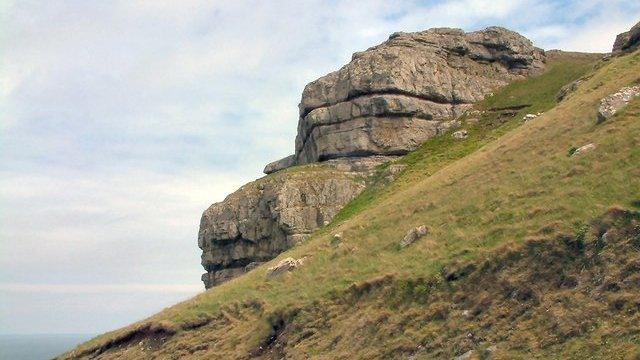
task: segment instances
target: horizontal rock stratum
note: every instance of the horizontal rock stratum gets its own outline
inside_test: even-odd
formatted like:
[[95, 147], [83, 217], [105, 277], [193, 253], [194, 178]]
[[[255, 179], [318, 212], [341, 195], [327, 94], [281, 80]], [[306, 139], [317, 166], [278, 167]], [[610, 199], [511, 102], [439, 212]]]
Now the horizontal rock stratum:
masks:
[[544, 68], [545, 52], [533, 46], [529, 40], [515, 32], [499, 27], [490, 27], [480, 31], [466, 33], [459, 29], [439, 28], [413, 33], [394, 33], [382, 44], [354, 54], [351, 62], [340, 69], [310, 83], [305, 87], [299, 107], [299, 120], [294, 155], [270, 164], [264, 169], [267, 174], [290, 166], [343, 157], [379, 155], [401, 155], [416, 149], [421, 143], [449, 129], [454, 119], [495, 89], [517, 78], [538, 73]]

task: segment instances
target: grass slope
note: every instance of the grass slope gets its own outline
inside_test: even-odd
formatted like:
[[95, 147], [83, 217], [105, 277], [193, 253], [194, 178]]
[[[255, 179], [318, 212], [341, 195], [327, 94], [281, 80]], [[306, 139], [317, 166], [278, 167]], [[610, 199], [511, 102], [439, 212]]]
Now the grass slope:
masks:
[[[448, 358], [472, 351], [478, 357], [488, 356], [490, 347], [494, 358], [624, 358], [638, 355], [639, 309], [631, 299], [640, 297], [639, 252], [635, 246], [633, 213], [620, 210], [626, 220], [598, 220], [619, 234], [611, 244], [598, 244], [598, 226], [587, 226], [617, 205], [630, 207], [640, 202], [640, 100], [601, 125], [595, 125], [597, 104], [602, 97], [638, 80], [640, 72], [640, 51], [591, 66], [591, 58], [558, 53], [547, 74], [510, 85], [478, 105], [484, 111], [478, 124], [469, 128], [470, 138], [454, 142], [448, 135], [432, 140], [400, 161], [409, 166], [392, 185], [373, 187], [345, 208], [332, 224], [316, 233], [309, 241], [249, 273], [129, 327], [96, 338], [62, 357], [133, 358], [282, 358], [438, 358]], [[273, 280], [265, 281], [266, 268], [286, 256], [309, 258], [302, 268]], [[397, 245], [409, 228], [424, 224], [430, 228], [429, 234], [404, 250]], [[575, 93], [556, 106], [553, 99], [559, 87], [586, 73], [590, 72]], [[525, 103], [532, 105], [510, 118], [488, 109]], [[569, 148], [595, 142], [597, 149], [580, 156], [568, 157]], [[521, 125], [521, 113], [545, 111], [543, 116]], [[342, 233], [342, 243], [332, 243], [332, 233]], [[604, 262], [592, 260], [602, 252]]]

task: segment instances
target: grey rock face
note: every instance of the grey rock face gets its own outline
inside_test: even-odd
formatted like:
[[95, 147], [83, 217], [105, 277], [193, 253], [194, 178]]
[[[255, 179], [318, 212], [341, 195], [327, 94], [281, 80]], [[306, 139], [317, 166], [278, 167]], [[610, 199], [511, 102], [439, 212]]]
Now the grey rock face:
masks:
[[633, 49], [640, 45], [640, 21], [629, 30], [629, 31], [622, 33], [617, 36], [613, 46], [612, 53], [618, 53], [627, 50]]
[[544, 52], [534, 47], [529, 40], [514, 32], [499, 27], [492, 27], [481, 31], [466, 33], [458, 29], [433, 29], [416, 33], [394, 33], [386, 42], [354, 55], [352, 61], [339, 70], [310, 83], [305, 87], [299, 107], [300, 113], [296, 143], [296, 164], [302, 164], [341, 157], [374, 155], [400, 155], [416, 149], [422, 142], [447, 130], [451, 121], [469, 109], [471, 105], [498, 87], [518, 77], [537, 73], [544, 68]]
[[625, 87], [601, 100], [598, 110], [597, 120], [599, 123], [604, 121], [612, 116], [621, 109], [625, 107], [628, 103], [636, 97], [640, 96], [640, 85], [637, 86]]
[[[307, 238], [316, 229], [332, 219], [343, 206], [365, 188], [362, 172], [342, 171], [338, 167], [353, 169], [344, 163], [333, 162], [325, 165], [310, 165], [300, 170], [279, 174], [274, 174], [246, 185], [230, 195], [222, 202], [211, 205], [202, 215], [198, 240], [199, 246], [202, 250], [202, 264], [206, 271], [202, 278], [206, 288], [214, 286], [244, 273], [246, 266], [255, 267], [255, 263], [267, 261]], [[371, 169], [364, 165], [361, 170]]]

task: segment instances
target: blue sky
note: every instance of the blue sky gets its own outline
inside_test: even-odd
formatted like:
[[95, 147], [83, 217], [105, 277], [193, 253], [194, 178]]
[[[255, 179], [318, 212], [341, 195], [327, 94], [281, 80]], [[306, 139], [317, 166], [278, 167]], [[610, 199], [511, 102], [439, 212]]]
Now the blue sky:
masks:
[[301, 91], [306, 83], [347, 63], [352, 53], [376, 44], [395, 31], [416, 31], [438, 26], [460, 27], [468, 31], [498, 24], [521, 32], [545, 49], [607, 52], [615, 36], [640, 20], [639, 1], [532, 1], [524, 0], [386, 1], [147, 1], [5, 1], [0, 4], [0, 333], [96, 333], [119, 327], [202, 291], [197, 233], [201, 211], [248, 181], [258, 178], [265, 163], [292, 153]]

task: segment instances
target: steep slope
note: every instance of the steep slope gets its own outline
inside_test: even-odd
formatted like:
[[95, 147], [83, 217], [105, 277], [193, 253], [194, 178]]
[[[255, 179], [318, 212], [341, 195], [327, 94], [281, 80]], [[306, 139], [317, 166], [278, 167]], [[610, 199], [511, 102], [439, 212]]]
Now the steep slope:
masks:
[[[558, 66], [540, 77], [509, 85], [478, 106], [478, 120], [465, 119], [470, 137], [456, 142], [448, 135], [428, 141], [419, 150], [399, 160], [410, 166], [392, 184], [363, 192], [327, 225], [305, 242], [267, 264], [141, 322], [94, 339], [62, 358], [293, 358], [448, 358], [462, 355], [501, 358], [625, 358], [639, 355], [640, 285], [639, 213], [626, 209], [640, 204], [640, 100], [633, 100], [628, 107], [599, 125], [595, 119], [600, 98], [640, 80], [640, 52], [633, 52], [598, 64], [563, 101], [554, 107], [555, 92], [581, 75], [571, 63], [585, 64], [585, 57], [557, 55]], [[267, 280], [266, 269], [285, 257], [306, 258], [304, 264], [292, 272]], [[407, 231], [419, 225], [427, 225], [429, 233], [405, 249], [398, 245]], [[523, 112], [544, 111], [544, 115], [520, 125]], [[592, 142], [594, 150], [569, 157], [575, 148]], [[442, 145], [452, 151], [438, 152]]]

